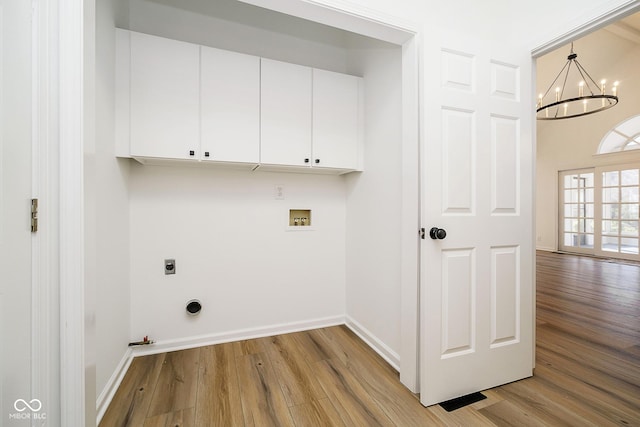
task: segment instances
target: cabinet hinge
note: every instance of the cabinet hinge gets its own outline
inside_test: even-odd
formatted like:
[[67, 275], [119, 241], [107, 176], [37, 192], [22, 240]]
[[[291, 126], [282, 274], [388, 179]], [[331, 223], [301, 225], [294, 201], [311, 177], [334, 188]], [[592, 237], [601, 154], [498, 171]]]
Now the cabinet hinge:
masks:
[[38, 200], [37, 198], [35, 199], [31, 199], [31, 232], [37, 232], [38, 230]]

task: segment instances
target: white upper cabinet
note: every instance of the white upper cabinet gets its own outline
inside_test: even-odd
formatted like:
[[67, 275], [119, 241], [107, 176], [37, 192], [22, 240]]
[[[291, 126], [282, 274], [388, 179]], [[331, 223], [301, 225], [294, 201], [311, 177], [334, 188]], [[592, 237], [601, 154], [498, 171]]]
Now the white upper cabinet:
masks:
[[262, 164], [275, 165], [306, 166], [310, 165], [311, 158], [312, 116], [312, 69], [308, 67], [266, 59], [262, 58], [261, 75], [261, 154], [260, 159]]
[[201, 84], [200, 88], [201, 104], [201, 159], [205, 161], [220, 161], [258, 164], [260, 154], [260, 57], [201, 46]]
[[131, 49], [130, 66], [130, 152], [132, 156], [181, 159], [197, 158], [199, 148], [200, 54], [198, 45], [132, 32], [130, 36]]
[[357, 170], [362, 168], [359, 163], [361, 146], [360, 87], [362, 78], [323, 70], [313, 69], [313, 100], [312, 167], [321, 167]]
[[336, 174], [362, 170], [363, 149], [362, 120], [362, 78], [154, 36], [118, 29], [116, 33], [116, 156], [132, 157], [143, 163], [170, 160], [191, 160], [242, 167], [301, 171]]

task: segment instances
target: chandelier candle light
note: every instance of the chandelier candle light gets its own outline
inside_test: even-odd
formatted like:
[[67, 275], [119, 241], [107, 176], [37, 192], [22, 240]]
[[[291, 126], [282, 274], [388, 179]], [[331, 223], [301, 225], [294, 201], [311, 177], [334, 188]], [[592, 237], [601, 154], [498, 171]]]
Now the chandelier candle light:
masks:
[[[564, 66], [560, 71], [545, 93], [539, 95], [536, 110], [538, 120], [556, 120], [583, 116], [605, 110], [612, 107], [618, 103], [619, 87], [619, 82], [614, 82], [612, 86], [612, 94], [606, 94], [606, 79], [601, 80], [599, 86], [577, 59], [577, 55], [573, 50], [573, 42], [570, 53]], [[579, 76], [575, 77], [579, 82], [573, 87], [567, 85], [572, 65]], [[545, 99], [555, 85], [555, 100], [545, 104]], [[556, 85], [558, 81], [564, 74], [561, 87]], [[586, 86], [587, 95], [584, 94]], [[575, 91], [577, 87], [577, 97]]]

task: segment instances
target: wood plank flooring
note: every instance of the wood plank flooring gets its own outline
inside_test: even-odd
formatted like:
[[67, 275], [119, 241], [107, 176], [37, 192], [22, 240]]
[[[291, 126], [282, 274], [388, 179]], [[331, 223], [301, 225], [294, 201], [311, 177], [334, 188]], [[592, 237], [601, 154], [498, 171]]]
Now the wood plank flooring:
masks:
[[438, 406], [422, 407], [417, 398], [400, 384], [396, 372], [346, 327], [341, 326], [135, 358], [101, 423], [100, 427], [143, 426], [223, 426], [227, 427], [302, 426], [640, 426], [640, 264], [611, 262], [595, 258], [539, 252], [537, 266], [537, 364], [534, 377], [485, 391], [487, 399], [449, 413]]

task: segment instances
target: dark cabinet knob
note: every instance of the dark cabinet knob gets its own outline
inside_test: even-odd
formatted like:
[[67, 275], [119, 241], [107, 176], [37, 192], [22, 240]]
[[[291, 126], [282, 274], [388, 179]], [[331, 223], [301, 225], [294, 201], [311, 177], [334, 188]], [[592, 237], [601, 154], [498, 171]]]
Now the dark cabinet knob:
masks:
[[445, 230], [437, 227], [433, 227], [432, 229], [431, 227], [429, 234], [431, 238], [432, 239], [437, 240], [441, 240], [445, 238], [447, 234]]
[[210, 153], [207, 151], [205, 151], [204, 156], [206, 157], [210, 157]]
[[320, 163], [320, 159], [315, 159], [315, 163], [318, 164]]
[[309, 158], [305, 158], [304, 161], [304, 163], [309, 163], [310, 159]]
[[195, 155], [195, 151], [194, 150], [190, 150], [189, 152], [189, 156], [193, 156]]

